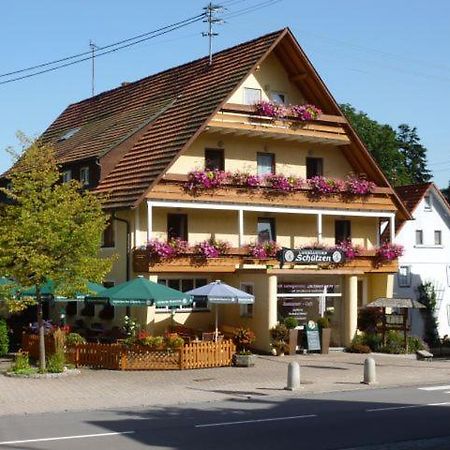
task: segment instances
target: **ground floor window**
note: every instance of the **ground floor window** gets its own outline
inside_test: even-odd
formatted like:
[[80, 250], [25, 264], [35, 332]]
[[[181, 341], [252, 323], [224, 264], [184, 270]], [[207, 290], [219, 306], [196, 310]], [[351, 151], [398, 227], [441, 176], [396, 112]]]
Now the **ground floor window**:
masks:
[[[253, 313], [254, 305], [252, 304], [242, 304], [244, 305], [240, 305], [240, 317], [252, 318], [253, 317]], [[245, 292], [249, 294], [254, 295], [254, 284], [252, 283], [244, 282], [240, 284], [240, 289]]]
[[[209, 281], [205, 278], [180, 278], [173, 279], [159, 278], [158, 283], [177, 290], [184, 292], [206, 285]], [[208, 303], [206, 298], [196, 298], [196, 299], [193, 305], [184, 307], [184, 306], [177, 308], [178, 310], [195, 311], [203, 311], [208, 310]], [[156, 311], [167, 311], [170, 309], [167, 307], [156, 307]]]

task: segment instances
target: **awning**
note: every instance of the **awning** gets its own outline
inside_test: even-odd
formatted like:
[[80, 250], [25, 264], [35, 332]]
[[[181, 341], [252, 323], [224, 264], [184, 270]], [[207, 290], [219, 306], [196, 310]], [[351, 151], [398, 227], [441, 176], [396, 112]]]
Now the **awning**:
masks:
[[387, 298], [383, 297], [378, 299], [366, 305], [368, 307], [380, 307], [384, 308], [388, 307], [397, 308], [420, 309], [426, 308], [423, 304], [417, 301], [410, 298]]

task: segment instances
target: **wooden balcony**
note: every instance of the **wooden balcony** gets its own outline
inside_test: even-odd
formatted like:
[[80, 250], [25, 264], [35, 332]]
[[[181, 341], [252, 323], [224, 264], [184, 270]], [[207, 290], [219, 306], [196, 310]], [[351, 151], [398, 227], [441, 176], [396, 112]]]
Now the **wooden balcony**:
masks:
[[209, 123], [205, 131], [211, 133], [216, 133], [240, 136], [247, 136], [278, 139], [308, 143], [312, 143], [336, 145], [347, 145], [351, 142], [343, 126], [346, 122], [345, 118], [341, 116], [329, 115], [322, 114], [316, 120], [304, 122], [300, 121], [293, 117], [288, 117], [281, 119], [275, 119], [258, 115], [252, 106], [236, 104], [226, 104], [212, 119]]
[[370, 273], [395, 273], [398, 269], [398, 260], [378, 264], [374, 251], [368, 250], [362, 255], [341, 265], [302, 265], [285, 264], [282, 269], [278, 260], [274, 259], [261, 260], [253, 258], [242, 248], [232, 248], [228, 254], [217, 258], [206, 259], [192, 253], [188, 253], [166, 261], [155, 262], [150, 259], [148, 252], [144, 249], [134, 249], [133, 254], [133, 270], [137, 273], [234, 273], [238, 271], [247, 270], [277, 274], [359, 274]]
[[320, 197], [312, 196], [309, 187], [305, 186], [302, 190], [294, 193], [282, 194], [272, 191], [268, 188], [251, 188], [229, 184], [213, 190], [199, 191], [194, 195], [183, 188], [184, 184], [187, 180], [187, 175], [175, 174], [166, 174], [161, 181], [147, 195], [147, 199], [168, 201], [213, 203], [249, 205], [274, 206], [288, 208], [317, 208], [356, 211], [367, 210], [389, 212], [395, 212], [396, 208], [391, 198], [391, 188], [377, 187], [372, 195], [365, 196], [328, 195]]

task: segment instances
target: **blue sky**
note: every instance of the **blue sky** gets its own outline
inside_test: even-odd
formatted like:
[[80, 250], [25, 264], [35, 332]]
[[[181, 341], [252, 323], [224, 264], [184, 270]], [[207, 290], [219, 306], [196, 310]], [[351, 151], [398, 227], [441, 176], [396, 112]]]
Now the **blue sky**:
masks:
[[[403, 122], [417, 127], [419, 134], [429, 151], [430, 167], [439, 186], [446, 187], [450, 177], [450, 59], [450, 2], [446, 0], [379, 0], [375, 2], [356, 0], [283, 0], [250, 13], [229, 18], [225, 24], [218, 27], [219, 34], [214, 43], [215, 50], [221, 49], [283, 27], [289, 26], [338, 101], [351, 103], [378, 121], [396, 126]], [[168, 1], [130, 0], [126, 2], [115, 0], [16, 0], [1, 4], [2, 25], [0, 32], [1, 74], [87, 50], [90, 38], [100, 47], [198, 14], [207, 1], [177, 0]], [[17, 146], [16, 131], [20, 130], [31, 136], [41, 133], [67, 105], [90, 96], [90, 62], [83, 63], [22, 81], [0, 85], [1, 124], [0, 143], [0, 171], [10, 166], [10, 158], [4, 150], [9, 145]], [[200, 37], [206, 26], [201, 22], [125, 50], [99, 58], [96, 62], [96, 92], [116, 88], [122, 81], [132, 81], [161, 70], [206, 55], [207, 39]], [[259, 4], [265, 0], [223, 0], [228, 9], [224, 14], [232, 15], [239, 10]]]

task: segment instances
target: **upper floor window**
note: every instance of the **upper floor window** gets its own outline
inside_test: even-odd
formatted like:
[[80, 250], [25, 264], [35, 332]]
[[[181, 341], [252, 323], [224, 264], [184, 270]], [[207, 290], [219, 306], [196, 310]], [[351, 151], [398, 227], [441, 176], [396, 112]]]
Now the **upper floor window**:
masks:
[[72, 178], [72, 171], [69, 169], [62, 172], [62, 182], [65, 183], [69, 182]]
[[89, 167], [87, 166], [85, 166], [80, 168], [80, 182], [83, 186], [87, 186], [90, 184], [90, 180]]
[[[207, 284], [208, 280], [203, 278], [196, 278], [168, 279], [158, 278], [158, 283], [180, 291], [184, 292], [203, 286]], [[208, 309], [208, 301], [206, 297], [204, 298], [196, 297], [192, 306], [192, 310], [203, 310]], [[166, 310], [169, 308], [164, 306], [160, 307], [156, 306], [156, 310]], [[191, 309], [191, 306], [187, 306], [186, 307], [182, 307], [179, 309]]]
[[438, 246], [442, 245], [442, 231], [440, 230], [435, 230], [434, 233], [434, 243], [437, 247]]
[[306, 178], [308, 179], [312, 178], [316, 176], [323, 176], [323, 158], [306, 157]]
[[258, 218], [257, 225], [257, 232], [258, 242], [261, 243], [269, 241], [276, 241], [275, 226], [275, 218]]
[[271, 97], [272, 101], [279, 104], [286, 105], [287, 103], [287, 97], [285, 93], [274, 91], [271, 92]]
[[351, 239], [351, 222], [348, 220], [336, 220], [335, 223], [335, 242], [336, 244], [347, 241]]
[[258, 152], [257, 155], [257, 174], [260, 175], [274, 174], [275, 172], [275, 155], [272, 153], [266, 153]]
[[104, 230], [102, 236], [102, 247], [114, 247], [115, 245], [115, 233], [114, 220], [110, 217], [108, 221], [107, 227]]
[[400, 266], [399, 269], [398, 275], [398, 279], [399, 287], [410, 287], [411, 285], [411, 270], [410, 266]]
[[415, 233], [415, 241], [416, 245], [423, 245], [423, 230], [416, 230]]
[[261, 89], [244, 87], [244, 104], [248, 105], [252, 105], [257, 103], [261, 101], [262, 97], [262, 93]]
[[167, 232], [168, 240], [173, 239], [181, 239], [187, 242], [188, 238], [188, 222], [186, 214], [167, 214]]
[[218, 170], [223, 171], [225, 168], [224, 153], [224, 149], [205, 149], [205, 170]]
[[430, 195], [426, 195], [424, 198], [424, 210], [427, 211], [431, 211], [432, 209], [432, 200]]

